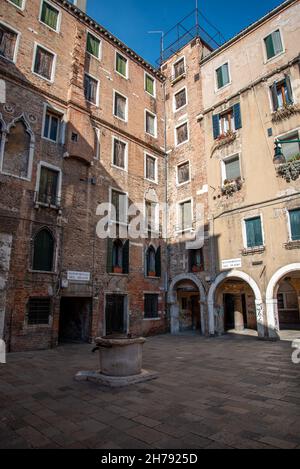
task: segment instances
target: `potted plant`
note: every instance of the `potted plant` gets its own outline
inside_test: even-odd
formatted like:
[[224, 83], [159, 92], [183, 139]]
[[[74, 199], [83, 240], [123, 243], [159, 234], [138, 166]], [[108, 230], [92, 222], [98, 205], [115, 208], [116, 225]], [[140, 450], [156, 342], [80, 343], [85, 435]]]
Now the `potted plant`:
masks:
[[149, 277], [156, 277], [156, 272], [154, 271], [149, 271], [148, 274]]
[[115, 274], [122, 274], [123, 272], [123, 271], [122, 267], [118, 266], [114, 266], [113, 271]]

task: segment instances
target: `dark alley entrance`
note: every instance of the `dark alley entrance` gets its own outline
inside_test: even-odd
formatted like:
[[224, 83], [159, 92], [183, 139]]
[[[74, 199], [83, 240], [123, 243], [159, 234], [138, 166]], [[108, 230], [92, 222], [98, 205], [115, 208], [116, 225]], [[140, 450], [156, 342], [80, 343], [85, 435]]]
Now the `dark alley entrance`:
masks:
[[92, 302], [91, 298], [61, 298], [59, 333], [59, 342], [68, 343], [73, 343], [71, 342], [80, 343], [89, 342], [90, 338], [90, 334], [92, 314]]

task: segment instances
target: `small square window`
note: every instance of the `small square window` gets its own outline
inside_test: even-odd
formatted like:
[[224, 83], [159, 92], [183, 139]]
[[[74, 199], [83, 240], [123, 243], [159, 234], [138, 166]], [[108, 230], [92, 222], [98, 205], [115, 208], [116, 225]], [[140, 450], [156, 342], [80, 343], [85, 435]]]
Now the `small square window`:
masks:
[[187, 93], [186, 88], [184, 88], [175, 94], [174, 98], [175, 110], [178, 110], [185, 106], [187, 103]]
[[176, 145], [179, 145], [188, 141], [189, 136], [188, 133], [188, 123], [184, 123], [176, 128]]
[[252, 248], [259, 247], [263, 246], [264, 242], [263, 241], [263, 235], [262, 228], [261, 217], [256, 217], [249, 219], [245, 220], [246, 231], [247, 247], [248, 248]]
[[49, 323], [51, 311], [51, 298], [30, 298], [28, 305], [27, 317], [28, 325], [48, 325]]
[[59, 22], [59, 10], [46, 1], [43, 1], [42, 6], [40, 20], [50, 28], [56, 31], [58, 30]]
[[126, 143], [121, 141], [117, 139], [114, 139], [113, 154], [113, 165], [123, 169], [127, 168], [126, 167]]
[[9, 60], [14, 61], [15, 55], [16, 46], [18, 35], [18, 34], [7, 27], [0, 23], [0, 56], [4, 57]]
[[124, 77], [127, 78], [127, 72], [128, 60], [122, 55], [118, 53], [116, 53], [116, 71]]
[[95, 57], [99, 59], [100, 57], [100, 45], [101, 43], [99, 39], [90, 33], [88, 31], [87, 38], [87, 52]]
[[95, 105], [97, 105], [98, 99], [98, 88], [99, 84], [98, 80], [97, 80], [86, 74], [85, 73], [84, 83], [84, 87], [85, 99], [91, 103]]
[[230, 64], [226, 63], [220, 67], [216, 70], [217, 82], [217, 88], [220, 89], [224, 87], [230, 83], [229, 69], [229, 65]]
[[283, 52], [283, 47], [280, 30], [276, 30], [264, 39], [266, 50], [267, 59], [269, 60], [274, 57], [278, 55], [282, 52]]
[[151, 113], [147, 111], [146, 112], [146, 133], [147, 133], [155, 137], [156, 135], [156, 116]]
[[54, 54], [52, 53], [40, 46], [37, 46], [36, 49], [34, 67], [34, 72], [38, 75], [50, 81], [52, 80], [54, 61]]
[[150, 75], [146, 74], [145, 75], [145, 91], [149, 93], [150, 95], [154, 97], [155, 95], [155, 80]]
[[149, 155], [146, 155], [146, 172], [145, 170], [146, 175], [146, 179], [148, 179], [152, 181], [156, 181], [156, 158], [153, 157]]
[[183, 184], [190, 181], [190, 166], [189, 162], [185, 162], [177, 167], [177, 170], [178, 184]]

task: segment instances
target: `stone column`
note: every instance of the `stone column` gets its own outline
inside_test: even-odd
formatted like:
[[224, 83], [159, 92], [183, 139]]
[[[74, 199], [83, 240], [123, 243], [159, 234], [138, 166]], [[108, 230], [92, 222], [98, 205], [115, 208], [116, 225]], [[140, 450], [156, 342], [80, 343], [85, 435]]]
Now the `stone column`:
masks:
[[245, 327], [244, 326], [243, 308], [242, 305], [242, 298], [240, 294], [236, 294], [238, 295], [234, 295], [234, 312], [235, 330], [238, 331], [243, 331]]
[[180, 331], [180, 323], [179, 319], [180, 311], [179, 305], [176, 303], [174, 303], [170, 305], [171, 327], [171, 334], [175, 335], [179, 333]]
[[276, 299], [266, 300], [266, 309], [268, 337], [270, 339], [274, 340], [278, 340], [279, 338], [279, 328], [280, 330], [279, 321], [278, 308], [278, 304], [277, 297]]

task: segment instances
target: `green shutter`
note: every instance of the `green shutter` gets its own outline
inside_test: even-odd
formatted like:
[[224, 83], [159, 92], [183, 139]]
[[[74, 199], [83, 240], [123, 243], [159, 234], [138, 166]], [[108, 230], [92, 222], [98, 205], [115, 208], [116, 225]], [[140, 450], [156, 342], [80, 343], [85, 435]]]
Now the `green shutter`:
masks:
[[57, 29], [58, 16], [58, 12], [56, 9], [46, 2], [43, 2], [41, 18], [42, 22], [43, 22], [51, 28], [55, 30]]
[[265, 38], [265, 42], [266, 48], [267, 58], [269, 59], [275, 56], [276, 55], [275, 52], [274, 47], [272, 34]]
[[217, 72], [217, 79], [218, 89], [222, 88], [224, 86], [223, 77], [222, 68], [221, 66], [218, 70], [217, 68], [216, 74]]
[[53, 269], [54, 242], [54, 240], [51, 234], [47, 229], [43, 229], [37, 233], [34, 239], [33, 267], [33, 270], [38, 271], [51, 272]]
[[287, 97], [286, 97], [288, 106], [293, 104], [293, 94], [292, 89], [291, 80], [289, 75], [285, 75], [285, 81], [286, 91]]
[[156, 277], [161, 277], [161, 247], [158, 247], [155, 257]]
[[129, 274], [129, 240], [128, 240], [124, 243], [123, 248], [123, 273], [125, 274]]
[[154, 81], [150, 76], [146, 75], [146, 91], [153, 96], [154, 96]]
[[127, 76], [127, 59], [122, 56], [118, 54], [117, 53], [116, 60], [116, 69], [119, 73], [125, 77]]
[[214, 139], [217, 139], [220, 135], [220, 116], [218, 115], [214, 115], [212, 116], [213, 126], [213, 131]]
[[279, 106], [277, 90], [277, 84], [275, 81], [271, 87], [271, 90], [273, 106], [273, 110], [276, 111], [278, 110]]
[[258, 247], [263, 245], [263, 238], [262, 233], [261, 218], [257, 217], [252, 219], [246, 220], [246, 225], [247, 243], [247, 247], [250, 248]]
[[293, 241], [299, 241], [300, 239], [300, 209], [295, 210], [289, 211], [290, 215], [291, 233], [291, 237]]
[[100, 46], [100, 41], [89, 33], [88, 32], [87, 41], [87, 51], [91, 54], [97, 58], [99, 58]]
[[108, 273], [112, 273], [113, 269], [113, 258], [112, 260], [113, 254], [113, 240], [110, 238], [108, 238], [107, 249], [107, 271]]
[[241, 129], [242, 128], [242, 124], [241, 109], [240, 103], [236, 103], [233, 107], [233, 111], [235, 127], [235, 130]]

